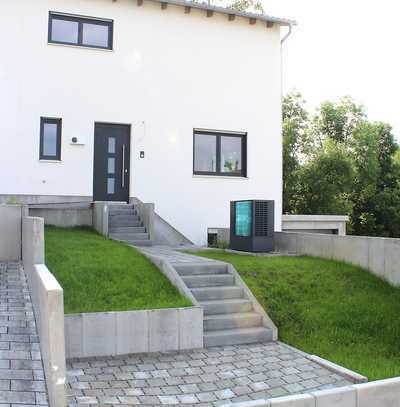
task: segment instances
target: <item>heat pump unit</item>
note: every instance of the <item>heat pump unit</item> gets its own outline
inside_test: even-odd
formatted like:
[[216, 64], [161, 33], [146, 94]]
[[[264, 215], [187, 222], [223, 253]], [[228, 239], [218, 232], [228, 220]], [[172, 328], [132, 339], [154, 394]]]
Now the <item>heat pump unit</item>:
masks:
[[243, 200], [241, 201], [232, 201], [230, 205], [230, 248], [234, 250], [253, 252], [266, 252], [273, 251], [274, 247], [273, 237], [274, 235], [274, 201], [270, 200]]

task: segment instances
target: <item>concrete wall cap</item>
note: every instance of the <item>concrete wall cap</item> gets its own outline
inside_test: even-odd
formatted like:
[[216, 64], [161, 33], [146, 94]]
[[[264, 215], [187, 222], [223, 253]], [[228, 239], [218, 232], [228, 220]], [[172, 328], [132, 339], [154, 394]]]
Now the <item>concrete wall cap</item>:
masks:
[[360, 374], [349, 369], [343, 367], [332, 362], [315, 355], [308, 355], [307, 358], [308, 359], [326, 368], [327, 369], [347, 378], [354, 382], [359, 383], [363, 383], [368, 381], [367, 377]]
[[309, 221], [318, 222], [335, 221], [348, 222], [349, 220], [349, 216], [337, 215], [282, 215], [282, 220], [285, 221]]
[[294, 395], [270, 399], [270, 407], [276, 406], [287, 407], [315, 407], [316, 403], [315, 399], [312, 395], [308, 394], [297, 394], [299, 395]]

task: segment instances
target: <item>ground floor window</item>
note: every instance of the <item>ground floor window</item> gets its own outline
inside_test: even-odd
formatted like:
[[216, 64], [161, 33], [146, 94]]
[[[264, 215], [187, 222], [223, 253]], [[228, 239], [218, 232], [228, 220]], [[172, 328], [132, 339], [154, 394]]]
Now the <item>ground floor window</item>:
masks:
[[199, 175], [213, 175], [236, 176], [246, 177], [246, 161], [247, 133], [234, 133], [203, 130], [194, 130], [194, 146], [193, 173]]
[[60, 119], [42, 117], [40, 125], [40, 160], [61, 160], [61, 134], [62, 120]]

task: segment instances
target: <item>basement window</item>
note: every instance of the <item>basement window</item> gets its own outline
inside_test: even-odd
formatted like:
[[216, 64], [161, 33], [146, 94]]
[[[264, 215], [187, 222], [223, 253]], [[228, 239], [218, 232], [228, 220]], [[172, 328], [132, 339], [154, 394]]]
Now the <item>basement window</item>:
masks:
[[69, 15], [51, 12], [49, 14], [48, 41], [50, 43], [80, 46], [94, 48], [107, 49], [112, 50], [113, 46], [113, 20], [108, 20], [95, 18]]
[[40, 160], [54, 160], [58, 161], [61, 160], [61, 134], [62, 120], [60, 119], [48, 118], [42, 117], [40, 125]]
[[247, 159], [246, 155], [247, 145], [247, 133], [232, 133], [204, 130], [194, 130], [194, 145], [193, 174], [198, 175], [237, 176], [242, 177], [246, 177], [246, 172]]

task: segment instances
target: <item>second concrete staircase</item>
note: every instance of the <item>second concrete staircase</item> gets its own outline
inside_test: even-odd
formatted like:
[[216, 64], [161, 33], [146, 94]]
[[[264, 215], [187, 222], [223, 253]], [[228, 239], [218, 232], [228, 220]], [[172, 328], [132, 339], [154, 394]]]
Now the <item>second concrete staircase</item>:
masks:
[[229, 272], [227, 263], [176, 264], [174, 267], [200, 304], [204, 311], [204, 346], [211, 346], [230, 345], [239, 344], [272, 341], [274, 336], [272, 330], [263, 326], [261, 315], [255, 311], [251, 302], [240, 285], [236, 284], [234, 275]]

